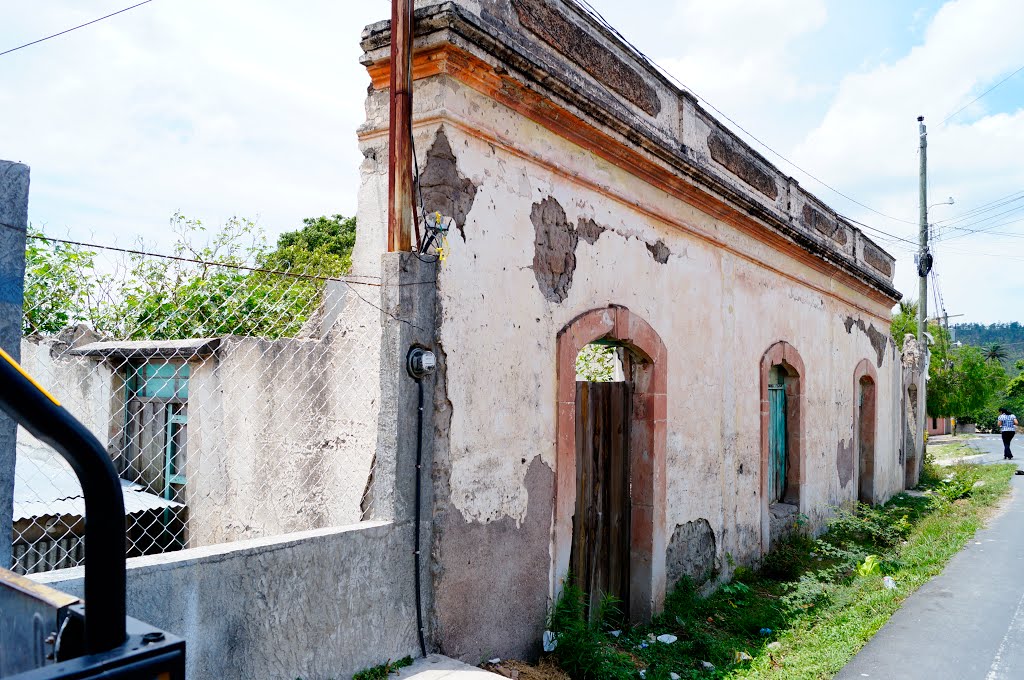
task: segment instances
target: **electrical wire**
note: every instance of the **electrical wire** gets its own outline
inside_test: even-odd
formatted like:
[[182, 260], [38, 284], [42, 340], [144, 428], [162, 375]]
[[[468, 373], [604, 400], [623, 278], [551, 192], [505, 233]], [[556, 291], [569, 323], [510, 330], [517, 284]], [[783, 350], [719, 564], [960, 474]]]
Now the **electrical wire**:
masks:
[[[892, 240], [894, 244], [901, 243], [909, 244], [916, 251], [919, 247], [918, 242], [890, 233], [844, 215], [839, 215], [839, 217], [853, 223], [877, 233], [883, 237]], [[908, 246], [902, 246], [904, 249]]]
[[381, 283], [353, 280], [362, 278], [373, 279], [379, 279], [380, 277], [368, 275], [354, 275], [350, 277], [338, 277], [304, 274], [233, 263], [209, 261], [174, 255], [170, 255], [120, 247], [96, 244], [29, 233], [26, 238], [87, 248], [104, 250], [145, 257], [170, 260], [221, 268], [277, 275], [294, 278], [323, 281], [334, 281], [352, 284], [380, 287]]
[[[955, 227], [949, 231], [958, 231], [962, 233], [950, 234], [948, 230], [942, 238], [937, 239], [937, 242], [943, 242], [975, 234], [990, 232], [995, 229], [1012, 224], [1024, 221], [1024, 218], [1020, 218], [989, 225], [984, 227], [971, 229], [972, 226], [988, 221], [988, 219], [982, 220], [959, 227]], [[1023, 208], [989, 218], [992, 219], [1007, 214], [1020, 212]]]
[[[352, 280], [346, 277], [317, 276], [230, 263], [214, 262], [124, 248], [94, 244], [33, 234], [26, 234], [26, 238], [96, 249], [106, 250], [141, 256], [179, 261], [215, 267], [279, 275], [294, 278], [323, 281], [335, 281], [345, 284], [352, 293], [364, 303], [399, 322], [425, 332], [426, 330], [415, 323], [399, 316], [370, 301], [355, 288], [356, 285], [375, 287], [382, 287], [382, 283], [376, 282]], [[436, 285], [436, 280], [428, 280], [397, 284], [401, 286], [424, 285]], [[0, 223], [0, 225], [16, 231], [22, 231], [12, 226]], [[353, 278], [380, 278], [371, 276]]]
[[1024, 199], [1024, 190], [1019, 190], [1011, 193], [975, 207], [962, 213], [957, 214], [951, 217], [934, 221], [939, 225], [959, 221], [963, 218], [967, 218], [984, 213], [1015, 201]]
[[85, 27], [136, 8], [154, 0], [143, 0], [143, 1], [112, 13], [62, 31], [1, 52], [0, 57], [25, 48], [51, 39]]
[[963, 106], [947, 116], [940, 122], [939, 127], [941, 127], [949, 120], [1006, 82], [1022, 71], [1024, 71], [1024, 66], [1020, 67], [981, 94]]
[[1000, 209], [1024, 199], [1024, 195], [1019, 199], [1008, 200], [984, 210], [971, 215], [956, 219], [950, 221], [940, 225], [944, 228], [961, 228], [952, 226], [966, 222], [968, 226], [984, 222], [1008, 214], [1024, 209], [1024, 204], [1022, 204], [1000, 213], [986, 217], [979, 217], [993, 210]]
[[798, 170], [827, 189], [853, 203], [871, 212], [888, 219], [909, 224], [917, 224], [917, 221], [907, 220], [892, 216], [875, 209], [839, 190], [789, 159], [761, 140], [733, 119], [685, 84], [681, 80], [658, 64], [627, 39], [616, 29], [586, 0], [569, 0], [585, 13], [589, 15], [634, 52], [635, 56], [650, 67], [673, 81], [681, 88], [691, 94], [753, 140], [759, 145], [792, 167]]

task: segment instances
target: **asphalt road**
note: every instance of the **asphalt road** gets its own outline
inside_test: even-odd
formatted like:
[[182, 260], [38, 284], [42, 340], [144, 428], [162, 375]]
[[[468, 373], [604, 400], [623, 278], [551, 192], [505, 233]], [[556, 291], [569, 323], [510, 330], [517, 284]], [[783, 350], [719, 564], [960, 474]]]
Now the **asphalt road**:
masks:
[[[1024, 679], [1024, 489], [1024, 476], [1014, 476], [1012, 495], [1001, 513], [949, 562], [944, 571], [909, 597], [901, 608], [848, 665], [836, 676], [836, 680], [853, 680], [862, 678], [912, 680], [987, 680]], [[998, 437], [982, 436], [969, 442], [985, 454], [979, 462], [1002, 462], [1002, 444]], [[1024, 436], [1018, 436], [1014, 443], [1015, 463], [1024, 463]]]

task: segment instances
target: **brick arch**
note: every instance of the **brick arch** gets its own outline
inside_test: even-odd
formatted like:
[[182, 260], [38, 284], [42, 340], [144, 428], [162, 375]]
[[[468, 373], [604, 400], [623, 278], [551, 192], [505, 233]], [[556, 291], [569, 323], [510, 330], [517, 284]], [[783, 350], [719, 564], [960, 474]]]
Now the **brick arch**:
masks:
[[[863, 502], [874, 503], [876, 497], [874, 481], [877, 463], [875, 455], [875, 442], [877, 430], [877, 398], [878, 380], [876, 370], [872, 362], [865, 358], [858, 363], [854, 371], [853, 390], [854, 429], [855, 441], [854, 449], [857, 465], [856, 498]], [[859, 402], [863, 383], [865, 383], [865, 402], [862, 409]]]
[[778, 341], [769, 347], [762, 357], [760, 366], [761, 428], [761, 458], [760, 462], [761, 484], [761, 553], [767, 553], [771, 544], [769, 496], [769, 399], [768, 390], [771, 368], [780, 366], [786, 371], [787, 429], [787, 450], [789, 454], [790, 466], [787, 476], [787, 483], [795, 489], [797, 505], [802, 505], [802, 490], [805, 472], [802, 429], [803, 417], [803, 383], [806, 372], [803, 360], [796, 348], [784, 341]]
[[630, 614], [633, 619], [647, 619], [662, 608], [666, 589], [665, 557], [667, 352], [659, 335], [646, 321], [625, 307], [614, 305], [588, 311], [569, 322], [557, 335], [557, 389], [558, 405], [556, 441], [555, 498], [552, 532], [551, 596], [556, 598], [569, 568], [573, 518], [576, 500], [576, 356], [585, 345], [600, 339], [614, 340], [631, 351], [629, 378], [633, 386], [632, 413], [629, 438], [631, 503]]

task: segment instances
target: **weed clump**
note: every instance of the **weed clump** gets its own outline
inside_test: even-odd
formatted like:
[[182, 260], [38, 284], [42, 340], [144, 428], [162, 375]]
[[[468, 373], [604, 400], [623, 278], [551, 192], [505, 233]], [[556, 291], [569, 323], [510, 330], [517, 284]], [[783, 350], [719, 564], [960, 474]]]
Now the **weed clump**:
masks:
[[899, 605], [900, 600], [940, 570], [947, 559], [959, 549], [979, 525], [984, 511], [1006, 492], [1013, 472], [1010, 466], [953, 466], [941, 470], [929, 464], [922, 475], [923, 494], [899, 494], [882, 506], [859, 504], [835, 510], [825, 532], [815, 539], [801, 526], [763, 558], [755, 570], [729, 562], [734, 578], [710, 594], [700, 592], [691, 580], [682, 578], [665, 600], [664, 611], [647, 625], [623, 626], [619, 603], [606, 597], [596, 615], [588, 620], [584, 594], [577, 585], [567, 584], [548, 621], [558, 645], [550, 657], [575, 680], [647, 680], [778, 677], [832, 677], [879, 626], [879, 614], [887, 618]]
[[411, 656], [407, 656], [403, 658], [393, 662], [389, 660], [383, 664], [360, 671], [353, 675], [353, 680], [386, 680], [390, 674], [413, 664], [413, 660]]
[[556, 645], [554, 656], [559, 665], [575, 680], [632, 680], [636, 674], [636, 665], [628, 654], [617, 649], [609, 640], [610, 635], [605, 625], [606, 620], [615, 618], [620, 609], [614, 598], [604, 597], [598, 612], [588, 621], [585, 593], [573, 583], [567, 583], [564, 588], [550, 616], [549, 628], [555, 636]]

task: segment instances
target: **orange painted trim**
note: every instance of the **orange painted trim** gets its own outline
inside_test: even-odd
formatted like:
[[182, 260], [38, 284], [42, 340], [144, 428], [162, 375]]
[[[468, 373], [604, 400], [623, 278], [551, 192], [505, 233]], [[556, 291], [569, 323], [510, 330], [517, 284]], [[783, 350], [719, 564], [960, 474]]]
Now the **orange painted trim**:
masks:
[[[591, 153], [626, 171], [651, 185], [728, 224], [802, 263], [837, 280], [858, 293], [887, 308], [895, 304], [895, 300], [835, 266], [819, 258], [715, 196], [699, 189], [652, 160], [506, 75], [498, 75], [490, 64], [448, 43], [415, 53], [413, 60], [413, 78], [418, 79], [447, 74]], [[621, 196], [530, 154], [519, 151], [513, 144], [479, 128], [465, 125], [446, 116], [437, 116], [431, 120], [444, 120], [460, 128], [471, 136], [498, 144], [508, 151], [541, 164], [575, 182], [589, 185], [593, 190], [650, 216], [665, 224], [692, 233], [745, 259], [787, 276], [831, 297], [842, 300], [887, 325], [892, 319], [837, 296], [831, 292], [795, 278], [726, 246], [723, 242], [656, 210], [639, 205], [634, 200]], [[385, 59], [367, 67], [375, 88], [386, 87], [391, 63]], [[371, 139], [379, 131], [363, 131], [360, 140]], [[429, 121], [421, 119], [415, 123], [422, 126]]]

